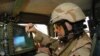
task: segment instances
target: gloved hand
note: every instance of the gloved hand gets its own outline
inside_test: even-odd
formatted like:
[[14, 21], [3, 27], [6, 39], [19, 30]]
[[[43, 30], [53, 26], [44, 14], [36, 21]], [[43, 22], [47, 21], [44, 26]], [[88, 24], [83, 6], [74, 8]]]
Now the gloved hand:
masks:
[[36, 33], [37, 30], [32, 23], [28, 23], [25, 27], [26, 32], [31, 32]]

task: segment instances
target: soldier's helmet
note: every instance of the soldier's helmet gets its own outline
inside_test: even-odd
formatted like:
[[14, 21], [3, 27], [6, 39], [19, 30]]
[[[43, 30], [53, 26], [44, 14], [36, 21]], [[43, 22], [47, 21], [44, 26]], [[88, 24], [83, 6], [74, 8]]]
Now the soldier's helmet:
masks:
[[75, 4], [71, 3], [65, 3], [58, 5], [53, 11], [51, 15], [51, 19], [50, 22], [53, 23], [54, 23], [63, 19], [73, 23], [80, 21], [85, 19], [85, 15], [80, 7]]

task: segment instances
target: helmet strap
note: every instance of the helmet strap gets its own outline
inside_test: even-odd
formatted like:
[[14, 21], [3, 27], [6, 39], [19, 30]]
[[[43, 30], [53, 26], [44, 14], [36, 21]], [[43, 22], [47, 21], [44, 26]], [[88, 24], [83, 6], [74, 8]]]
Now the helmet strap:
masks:
[[69, 37], [69, 34], [73, 31], [68, 31], [67, 27], [66, 27], [65, 23], [63, 24], [62, 25], [62, 26], [64, 29], [65, 34], [63, 38], [60, 39], [61, 42], [66, 43], [73, 37]]

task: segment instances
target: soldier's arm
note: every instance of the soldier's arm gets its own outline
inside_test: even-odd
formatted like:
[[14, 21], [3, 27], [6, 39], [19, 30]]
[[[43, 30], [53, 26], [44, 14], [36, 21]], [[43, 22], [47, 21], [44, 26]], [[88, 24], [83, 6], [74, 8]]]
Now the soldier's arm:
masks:
[[25, 27], [26, 32], [33, 32], [35, 35], [34, 41], [37, 42], [41, 43], [42, 45], [46, 45], [51, 42], [50, 36], [47, 35], [37, 30], [32, 23], [28, 23]]
[[47, 35], [37, 30], [36, 29], [35, 36], [34, 41], [35, 39], [35, 41], [40, 43], [45, 46], [50, 43], [51, 43], [51, 39], [50, 36]]

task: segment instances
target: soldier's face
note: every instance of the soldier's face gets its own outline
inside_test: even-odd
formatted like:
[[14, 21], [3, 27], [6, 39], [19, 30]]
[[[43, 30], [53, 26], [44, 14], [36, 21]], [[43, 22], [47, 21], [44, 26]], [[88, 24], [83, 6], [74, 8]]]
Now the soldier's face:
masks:
[[57, 26], [59, 25], [54, 24], [54, 31], [57, 35], [59, 39], [63, 37], [64, 37], [65, 33], [64, 34], [64, 30], [62, 26]]

